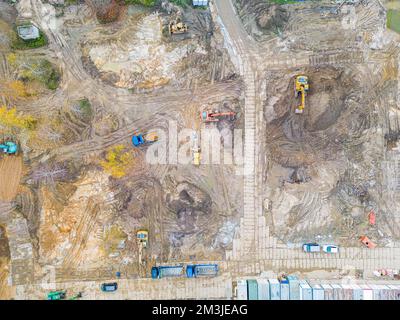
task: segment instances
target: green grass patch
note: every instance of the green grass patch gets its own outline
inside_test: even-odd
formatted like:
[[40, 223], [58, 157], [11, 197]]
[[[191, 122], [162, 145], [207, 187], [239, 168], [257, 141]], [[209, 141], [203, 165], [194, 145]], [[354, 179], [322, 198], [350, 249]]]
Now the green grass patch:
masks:
[[156, 5], [155, 4], [157, 3], [157, 0], [125, 0], [125, 4], [135, 4], [142, 5], [147, 7], [151, 7]]
[[50, 62], [44, 59], [31, 59], [33, 60], [25, 61], [20, 64], [19, 78], [20, 78], [24, 81], [37, 81], [45, 85], [48, 89], [53, 90], [57, 89], [60, 81], [60, 74], [53, 66]]
[[268, 0], [268, 2], [275, 4], [281, 4], [279, 5], [288, 4], [292, 4], [297, 3], [300, 1], [292, 0]]
[[78, 104], [80, 112], [82, 112], [83, 117], [87, 118], [91, 118], [92, 116], [92, 107], [89, 100], [86, 98], [83, 99], [78, 101]]
[[19, 37], [17, 32], [15, 28], [15, 35], [11, 45], [12, 49], [17, 50], [24, 50], [37, 48], [45, 46], [48, 44], [47, 38], [43, 32], [39, 31], [40, 36], [36, 39], [28, 40], [24, 40]]
[[183, 7], [185, 7], [189, 5], [191, 5], [192, 1], [190, 0], [170, 0], [170, 2], [175, 4], [176, 5]]
[[387, 27], [392, 30], [396, 32], [400, 33], [400, 10], [396, 10], [390, 9], [387, 13]]

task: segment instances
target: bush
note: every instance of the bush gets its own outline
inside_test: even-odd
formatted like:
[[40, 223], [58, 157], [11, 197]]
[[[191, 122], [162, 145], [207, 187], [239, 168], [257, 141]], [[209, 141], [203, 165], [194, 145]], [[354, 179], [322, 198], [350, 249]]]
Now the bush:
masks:
[[40, 59], [38, 60], [32, 60], [21, 65], [21, 70], [20, 75], [23, 80], [38, 81], [45, 85], [48, 89], [53, 90], [57, 89], [60, 79], [60, 75], [56, 69], [55, 69], [50, 62], [44, 59]]
[[170, 2], [175, 4], [176, 5], [183, 7], [185, 7], [189, 5], [191, 5], [192, 1], [193, 0], [170, 0]]
[[40, 30], [39, 34], [40, 34], [39, 38], [30, 40], [24, 40], [19, 37], [17, 33], [16, 34], [13, 41], [11, 45], [12, 49], [19, 50], [23, 50], [37, 48], [45, 46], [48, 43], [47, 38], [44, 33], [43, 34]]
[[105, 24], [110, 23], [115, 21], [119, 18], [121, 11], [121, 7], [117, 1], [113, 0], [105, 7], [96, 9], [96, 16], [99, 22]]
[[78, 103], [79, 109], [82, 114], [85, 118], [91, 118], [92, 114], [92, 108], [90, 103], [88, 99], [87, 98], [80, 100]]
[[157, 1], [158, 0], [125, 0], [125, 4], [135, 4], [142, 5], [147, 7], [151, 7], [155, 5]]

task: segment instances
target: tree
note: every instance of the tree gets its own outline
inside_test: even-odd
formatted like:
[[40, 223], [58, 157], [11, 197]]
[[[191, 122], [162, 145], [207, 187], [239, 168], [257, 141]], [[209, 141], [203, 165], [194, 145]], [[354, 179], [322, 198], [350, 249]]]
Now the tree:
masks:
[[29, 115], [22, 115], [21, 113], [17, 113], [16, 107], [9, 109], [5, 106], [1, 106], [0, 109], [0, 126], [1, 126], [12, 129], [12, 128], [25, 129], [32, 129], [35, 127], [36, 123], [36, 119], [33, 117]]
[[101, 166], [102, 166], [104, 170], [110, 174], [115, 178], [120, 178], [125, 176], [128, 168], [132, 165], [133, 161], [133, 155], [129, 152], [124, 152], [125, 147], [122, 145], [118, 145], [114, 147], [109, 149], [106, 154], [106, 160], [99, 161]]

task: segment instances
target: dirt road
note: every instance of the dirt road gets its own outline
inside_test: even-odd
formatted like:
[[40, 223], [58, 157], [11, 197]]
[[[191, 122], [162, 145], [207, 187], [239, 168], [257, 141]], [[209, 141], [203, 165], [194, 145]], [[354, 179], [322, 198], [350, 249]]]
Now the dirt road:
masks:
[[0, 201], [12, 201], [15, 197], [18, 191], [20, 180], [22, 175], [22, 171], [23, 165], [21, 157], [9, 156], [4, 156], [0, 161], [0, 178], [1, 176], [0, 185]]

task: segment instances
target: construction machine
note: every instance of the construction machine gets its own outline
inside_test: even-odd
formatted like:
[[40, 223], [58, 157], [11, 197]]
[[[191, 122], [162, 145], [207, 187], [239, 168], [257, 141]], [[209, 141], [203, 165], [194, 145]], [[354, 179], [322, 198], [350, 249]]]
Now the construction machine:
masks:
[[213, 111], [207, 110], [209, 111], [203, 111], [201, 114], [201, 119], [205, 122], [218, 122], [220, 117], [228, 117], [229, 120], [234, 120], [234, 118], [236, 114], [235, 112], [225, 112]]
[[377, 245], [370, 240], [367, 236], [364, 235], [359, 238], [359, 239], [366, 247], [372, 249], [376, 247]]
[[18, 145], [14, 142], [11, 141], [7, 141], [2, 144], [0, 144], [0, 150], [3, 150], [3, 152], [9, 155], [12, 155], [17, 153], [18, 149]]
[[82, 292], [78, 292], [77, 294], [69, 298], [68, 300], [76, 300], [82, 297]]
[[182, 34], [187, 32], [188, 30], [188, 28], [186, 24], [184, 24], [180, 18], [177, 18], [169, 23], [169, 33], [170, 35], [175, 34]]
[[296, 77], [295, 82], [295, 97], [297, 98], [300, 93], [301, 95], [301, 105], [299, 106], [295, 109], [295, 113], [303, 113], [303, 111], [305, 107], [305, 98], [309, 89], [308, 77], [303, 75], [300, 75]]
[[132, 137], [132, 142], [135, 147], [139, 147], [140, 145], [144, 145], [156, 142], [157, 140], [158, 142], [158, 136], [156, 133], [152, 132], [153, 133], [148, 133], [145, 135], [140, 134], [134, 135]]
[[66, 291], [50, 291], [47, 296], [47, 300], [64, 300], [66, 297]]
[[138, 245], [139, 253], [139, 265], [142, 265], [142, 259], [143, 249], [147, 248], [148, 244], [148, 231], [144, 229], [142, 229], [137, 231], [136, 237]]
[[200, 164], [200, 148], [198, 144], [198, 140], [197, 133], [195, 132], [192, 137], [193, 145], [192, 149], [193, 153], [193, 163], [195, 166], [199, 166]]

